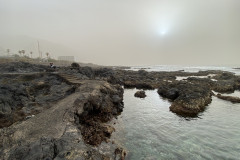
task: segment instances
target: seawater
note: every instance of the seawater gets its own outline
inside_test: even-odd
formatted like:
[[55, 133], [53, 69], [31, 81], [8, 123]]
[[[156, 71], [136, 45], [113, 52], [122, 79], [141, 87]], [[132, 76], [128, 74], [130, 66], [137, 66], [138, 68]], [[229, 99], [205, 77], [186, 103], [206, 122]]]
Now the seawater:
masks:
[[143, 99], [135, 98], [134, 93], [138, 90], [134, 89], [125, 89], [124, 96], [124, 109], [122, 113], [115, 124], [116, 132], [114, 132], [113, 137], [117, 137], [117, 141], [127, 150], [127, 160], [182, 160], [189, 159], [194, 160], [207, 159], [211, 159], [215, 160], [220, 159], [240, 159], [240, 104], [235, 104], [213, 97], [212, 103], [208, 106], [207, 106], [205, 111], [201, 113], [195, 118], [183, 118], [169, 111], [169, 107], [171, 104], [168, 100], [164, 99], [158, 95], [157, 90], [147, 90], [146, 93], [147, 97]]
[[234, 69], [234, 67], [224, 66], [190, 66], [172, 65], [156, 65], [154, 66], [134, 66], [126, 70], [132, 70], [136, 71], [142, 68], [147, 71], [175, 71], [184, 70], [184, 72], [196, 72], [200, 71], [215, 70], [227, 71], [235, 73], [236, 75], [240, 75], [240, 69]]

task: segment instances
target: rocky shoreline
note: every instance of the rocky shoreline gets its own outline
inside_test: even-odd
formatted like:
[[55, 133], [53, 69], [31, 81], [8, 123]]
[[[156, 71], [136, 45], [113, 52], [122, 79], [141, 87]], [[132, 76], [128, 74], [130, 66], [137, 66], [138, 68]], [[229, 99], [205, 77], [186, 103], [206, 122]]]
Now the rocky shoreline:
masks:
[[[169, 109], [178, 115], [186, 117], [196, 117], [200, 112], [204, 111], [207, 105], [211, 103], [213, 94], [214, 95], [213, 91], [219, 93], [232, 93], [237, 90], [240, 90], [240, 77], [235, 75], [231, 72], [217, 71], [200, 71], [196, 73], [184, 72], [180, 71], [172, 72], [147, 72], [143, 70], [135, 71], [126, 71], [120, 70], [116, 73], [116, 77], [115, 79], [119, 80], [122, 85], [126, 88], [149, 89], [158, 89], [158, 94], [164, 98], [166, 98], [172, 103]], [[178, 80], [178, 77], [187, 77], [181, 80]]]
[[[240, 77], [229, 72], [217, 71], [202, 71], [195, 73], [190, 73], [181, 71], [171, 72], [146, 72], [145, 70], [133, 71], [114, 68], [99, 68], [83, 67], [73, 63], [72, 66], [53, 69], [47, 66], [33, 64], [22, 62], [0, 64], [0, 96], [0, 159], [85, 159], [124, 159], [126, 152], [119, 144], [109, 142], [111, 135], [114, 131], [114, 126], [109, 123], [113, 119], [120, 115], [123, 110], [123, 96], [124, 88], [135, 88], [145, 90], [152, 89], [156, 89], [159, 95], [167, 99], [171, 102], [170, 111], [180, 116], [194, 117], [205, 110], [206, 106], [210, 104], [214, 95], [213, 91], [219, 93], [231, 93], [236, 90], [240, 90]], [[216, 97], [236, 103], [239, 103], [239, 98], [224, 96], [217, 94]], [[143, 98], [146, 96], [144, 91], [140, 91], [134, 96]], [[107, 144], [108, 152], [101, 151], [103, 142]], [[177, 80], [178, 77], [188, 77], [184, 80]], [[204, 78], [197, 78], [201, 76]]]

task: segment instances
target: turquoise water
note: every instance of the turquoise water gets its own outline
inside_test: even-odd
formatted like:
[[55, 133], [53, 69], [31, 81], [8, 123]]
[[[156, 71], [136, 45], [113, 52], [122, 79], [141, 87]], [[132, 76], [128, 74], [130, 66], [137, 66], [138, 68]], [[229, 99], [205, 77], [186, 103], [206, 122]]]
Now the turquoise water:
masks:
[[172, 160], [193, 159], [191, 160], [206, 159], [240, 159], [240, 104], [233, 104], [229, 102], [218, 99], [214, 97], [212, 102], [203, 113], [202, 113], [196, 118], [190, 118], [188, 119], [180, 117], [169, 111], [170, 103], [159, 96], [156, 90], [146, 92], [147, 97], [144, 99], [135, 98], [134, 93], [138, 90], [134, 89], [125, 89], [124, 98], [124, 110], [118, 119], [116, 125], [115, 124], [116, 131], [113, 136], [118, 138], [118, 143], [122, 144], [127, 149], [128, 153], [126, 159], [129, 160], [160, 160], [165, 159]]

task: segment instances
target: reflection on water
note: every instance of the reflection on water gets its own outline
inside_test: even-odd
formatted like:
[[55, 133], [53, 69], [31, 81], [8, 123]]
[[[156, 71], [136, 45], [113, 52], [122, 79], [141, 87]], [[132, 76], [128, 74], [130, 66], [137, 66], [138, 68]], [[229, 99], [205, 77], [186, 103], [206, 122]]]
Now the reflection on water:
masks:
[[124, 101], [125, 107], [122, 114], [115, 125], [116, 131], [113, 135], [114, 137], [118, 137], [118, 143], [121, 143], [128, 151], [127, 159], [132, 160], [137, 160], [176, 159], [238, 159], [240, 155], [240, 105], [221, 100], [214, 97], [212, 103], [207, 107], [206, 111], [200, 114], [199, 118], [187, 119], [180, 117], [169, 111], [170, 102], [159, 97], [156, 91], [146, 91], [147, 98], [143, 99], [135, 98], [134, 95], [137, 89], [126, 89], [124, 95]]

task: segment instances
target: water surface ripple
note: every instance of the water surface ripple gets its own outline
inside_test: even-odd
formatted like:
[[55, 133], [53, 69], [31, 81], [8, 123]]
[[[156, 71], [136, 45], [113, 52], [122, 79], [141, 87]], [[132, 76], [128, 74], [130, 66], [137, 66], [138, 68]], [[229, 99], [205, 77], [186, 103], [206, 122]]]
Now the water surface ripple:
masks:
[[124, 98], [124, 103], [125, 107], [123, 112], [115, 125], [116, 131], [113, 136], [116, 137], [120, 137], [119, 141], [128, 151], [127, 160], [157, 160], [166, 159], [171, 160], [192, 159], [196, 160], [201, 159], [240, 159], [240, 105], [221, 100], [214, 97], [212, 102], [203, 113], [202, 113], [196, 118], [188, 118], [188, 119], [180, 117], [169, 111], [170, 102], [162, 98], [158, 95], [156, 90], [146, 92], [147, 97], [144, 99], [135, 98], [134, 93], [138, 90], [134, 89], [125, 89]]

